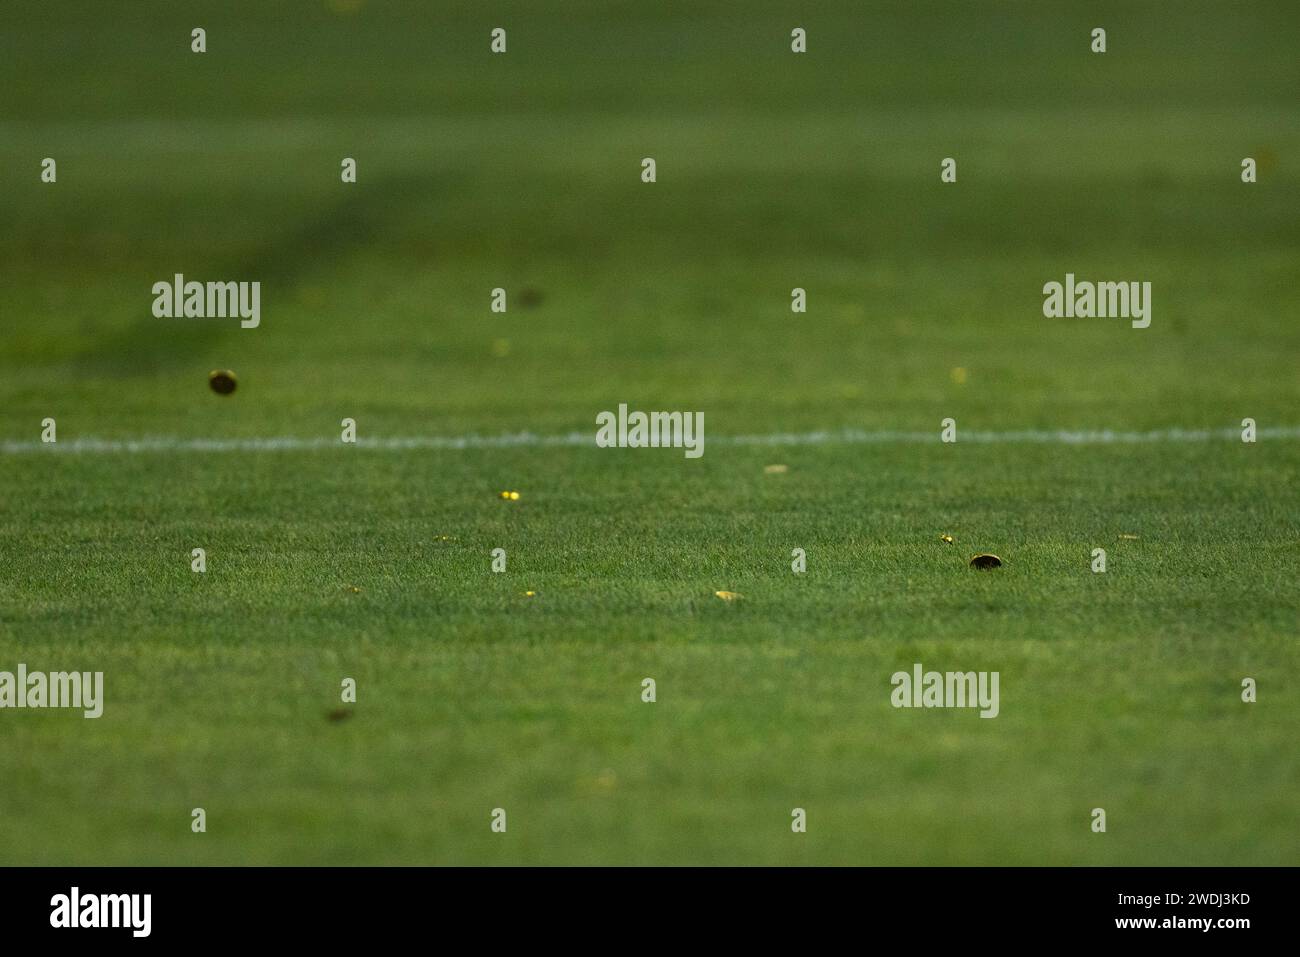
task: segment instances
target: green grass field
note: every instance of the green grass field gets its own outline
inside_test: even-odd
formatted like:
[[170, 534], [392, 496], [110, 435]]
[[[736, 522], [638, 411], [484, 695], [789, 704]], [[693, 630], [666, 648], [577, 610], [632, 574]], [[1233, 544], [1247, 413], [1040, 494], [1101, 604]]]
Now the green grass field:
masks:
[[[103, 670], [106, 710], [96, 721], [69, 710], [0, 710], [0, 862], [8, 864], [1294, 864], [1300, 861], [1300, 218], [1300, 11], [1279, 3], [491, 3], [90, 3], [6, 3], [0, 30], [0, 670]], [[555, 444], [393, 449], [368, 439], [586, 433], [617, 404], [705, 412], [705, 455]], [[891, 708], [890, 675], [919, 661], [928, 669], [1000, 671], [1001, 714]], [[1153, 283], [1152, 324], [1043, 318], [1041, 287], [1066, 276]], [[152, 316], [152, 283], [186, 278], [262, 282], [262, 326]], [[977, 432], [1212, 430], [1210, 439], [1132, 442], [974, 441]], [[304, 439], [280, 449], [194, 448], [196, 440]], [[844, 430], [932, 433], [933, 441], [841, 441]], [[789, 444], [731, 438], [823, 431], [828, 442]], [[358, 681], [350, 719], [332, 720], [344, 676]], [[213, 368], [239, 373], [234, 396], [208, 391]], [[992, 573], [966, 567], [979, 550], [1005, 559]], [[1266, 430], [1254, 445], [1234, 438], [1245, 416]], [[362, 445], [337, 442], [343, 417], [355, 418]], [[508, 53], [488, 53], [493, 26], [508, 29]], [[808, 29], [808, 54], [789, 52], [792, 27]], [[1089, 52], [1092, 27], [1108, 29], [1108, 53]], [[958, 183], [939, 183], [942, 158], [957, 158]], [[208, 30], [208, 53], [189, 52], [192, 27]], [[358, 160], [358, 183], [339, 182], [343, 156]], [[958, 443], [939, 443], [942, 418], [958, 420]], [[57, 445], [39, 443], [43, 418], [57, 419]], [[808, 313], [791, 314], [793, 287], [808, 289]], [[508, 290], [509, 312], [489, 311], [492, 288]], [[207, 549], [207, 573], [190, 572], [191, 548]], [[793, 807], [807, 808], [808, 833], [791, 833]], [[1240, 182], [1245, 156], [1258, 159], [1259, 182]], [[508, 810], [507, 834], [488, 829], [494, 807]], [[58, 160], [57, 184], [39, 181], [45, 156]], [[1258, 703], [1240, 701], [1242, 678], [1257, 679]], [[644, 156], [657, 159], [658, 182], [639, 181]], [[1093, 548], [1108, 550], [1107, 573], [1090, 572]], [[642, 678], [657, 679], [658, 701], [641, 702]]]

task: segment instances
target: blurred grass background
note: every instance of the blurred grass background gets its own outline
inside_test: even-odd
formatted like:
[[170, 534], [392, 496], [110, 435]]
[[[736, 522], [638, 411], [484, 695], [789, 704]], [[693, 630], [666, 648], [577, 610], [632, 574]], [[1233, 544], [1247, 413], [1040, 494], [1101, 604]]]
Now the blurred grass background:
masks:
[[[35, 441], [42, 417], [57, 417], [61, 442], [83, 437], [333, 436], [345, 415], [367, 436], [589, 430], [602, 408], [701, 409], [709, 436], [848, 427], [935, 431], [946, 415], [968, 430], [1217, 428], [1300, 425], [1298, 11], [1293, 3], [355, 3], [14, 3], [0, 9], [0, 440]], [[1295, 863], [1299, 455], [1295, 441], [1070, 448], [1030, 445], [747, 448], [707, 443], [705, 458], [566, 448], [402, 453], [355, 449], [251, 454], [0, 454], [0, 667], [106, 670], [105, 718], [25, 711], [0, 714], [0, 860], [16, 863]], [[888, 674], [917, 660], [934, 669], [1002, 669], [1003, 715], [890, 710]], [[186, 277], [263, 282], [262, 325], [153, 319], [151, 284]], [[1041, 286], [1065, 276], [1153, 282], [1153, 322], [1043, 319]], [[356, 718], [329, 723], [343, 674], [361, 683]], [[1008, 559], [995, 578], [969, 573], [964, 560], [984, 548]], [[205, 388], [213, 367], [235, 368], [241, 389], [225, 400]], [[1261, 680], [1259, 705], [1238, 702], [1242, 675]], [[509, 836], [488, 833], [489, 810], [510, 810]], [[660, 677], [660, 703], [638, 702], [644, 675]], [[792, 806], [809, 808], [809, 834], [788, 833]], [[188, 572], [193, 545], [209, 547], [208, 575]], [[1107, 576], [1087, 572], [1096, 545], [1112, 552]], [[787, 570], [792, 546], [810, 550], [806, 577]], [[189, 834], [192, 806], [208, 808], [210, 833]], [[1093, 806], [1108, 808], [1110, 834], [1087, 831]], [[511, 552], [509, 574], [487, 571], [494, 546]], [[487, 52], [492, 27], [508, 29], [508, 54]], [[338, 182], [342, 157], [358, 159], [358, 184]], [[1258, 159], [1260, 182], [1240, 183], [1241, 157]], [[789, 313], [792, 287], [808, 289], [808, 314]], [[788, 52], [792, 27], [808, 30], [809, 53]], [[38, 181], [42, 157], [58, 159], [58, 184]], [[1088, 52], [1092, 27], [1108, 29], [1108, 53]], [[639, 182], [641, 157], [657, 158], [658, 183]], [[207, 29], [207, 54], [188, 51], [192, 27]], [[938, 182], [945, 156], [958, 159], [958, 183]], [[498, 285], [511, 297], [504, 317], [487, 308]], [[747, 596], [725, 607], [711, 593], [723, 587]]]

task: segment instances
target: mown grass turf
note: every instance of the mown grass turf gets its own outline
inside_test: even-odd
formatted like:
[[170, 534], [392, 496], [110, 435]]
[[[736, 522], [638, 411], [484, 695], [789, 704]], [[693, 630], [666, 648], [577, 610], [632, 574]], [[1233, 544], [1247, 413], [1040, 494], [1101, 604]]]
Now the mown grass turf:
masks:
[[[939, 419], [953, 415], [961, 430], [1231, 428], [1300, 425], [1296, 14], [1285, 4], [1110, 5], [1084, 15], [1067, 4], [833, 4], [800, 17], [783, 4], [445, 6], [296, 4], [289, 12], [165, 3], [109, 19], [97, 4], [68, 5], [58, 22], [21, 3], [1, 13], [0, 258], [0, 440], [35, 441], [42, 417], [56, 416], [60, 438], [335, 436], [345, 415], [367, 436], [593, 432], [595, 412], [616, 407], [704, 410], [706, 455], [547, 446], [472, 450], [83, 453], [52, 449], [0, 452], [0, 668], [104, 670], [106, 714], [0, 711], [0, 860], [11, 863], [1295, 863], [1300, 440], [1096, 445], [937, 443]], [[152, 318], [150, 286], [174, 275], [263, 281], [263, 327]], [[891, 709], [889, 675], [918, 661], [933, 669], [1001, 671], [1001, 715]], [[1153, 282], [1153, 324], [1042, 318], [1042, 284], [1065, 276]], [[755, 447], [710, 438], [843, 427], [933, 431], [935, 443]], [[235, 368], [241, 388], [227, 399], [205, 388], [212, 367]], [[332, 722], [342, 676], [358, 679], [355, 714]], [[965, 567], [979, 549], [1003, 555], [1006, 567], [986, 575]], [[507, 25], [511, 52], [490, 58], [486, 31]], [[1108, 26], [1111, 53], [1087, 53], [1088, 30]], [[790, 27], [809, 28], [810, 53], [787, 54]], [[337, 182], [343, 155], [358, 157], [359, 183]], [[191, 26], [211, 35], [203, 58], [187, 53]], [[658, 158], [659, 183], [639, 183], [640, 157]], [[57, 186], [37, 181], [45, 155], [59, 158]], [[809, 833], [790, 834], [790, 808], [808, 808]], [[958, 184], [938, 183], [942, 157], [958, 158]], [[791, 287], [808, 288], [808, 314], [789, 313]], [[1245, 155], [1259, 158], [1260, 183], [1239, 182]], [[488, 831], [491, 808], [508, 809], [508, 834]], [[509, 313], [487, 310], [495, 286], [509, 290]], [[207, 574], [189, 572], [192, 547], [208, 549]], [[1259, 703], [1239, 701], [1244, 676], [1259, 680]], [[1089, 831], [1091, 808], [1107, 808], [1108, 833]], [[808, 573], [790, 573], [791, 548], [807, 549]], [[202, 806], [209, 833], [191, 834], [189, 809]], [[490, 573], [491, 548], [508, 550], [508, 572]], [[645, 676], [658, 679], [658, 703], [640, 703]], [[1105, 576], [1088, 570], [1097, 546], [1109, 551]]]

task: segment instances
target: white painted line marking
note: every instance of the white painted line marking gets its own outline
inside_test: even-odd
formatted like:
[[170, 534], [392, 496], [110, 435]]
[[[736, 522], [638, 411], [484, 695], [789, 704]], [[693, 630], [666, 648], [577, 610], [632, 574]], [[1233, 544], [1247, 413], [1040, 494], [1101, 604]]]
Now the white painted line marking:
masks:
[[[35, 453], [125, 453], [297, 451], [351, 448], [336, 437], [287, 437], [206, 439], [171, 437], [146, 437], [135, 439], [79, 438], [48, 444], [35, 440], [6, 440], [0, 443], [0, 455]], [[1108, 430], [1053, 430], [981, 431], [965, 429], [958, 432], [958, 443], [1004, 444], [1025, 443], [1076, 445], [1174, 443], [1240, 440], [1239, 428], [1217, 429], [1166, 429], [1141, 432]], [[587, 433], [572, 432], [558, 435], [539, 435], [527, 432], [496, 435], [358, 437], [355, 448], [377, 450], [447, 450], [531, 447], [595, 447], [595, 431]], [[780, 446], [862, 444], [939, 443], [939, 432], [845, 429], [748, 435], [708, 435], [706, 445]], [[1300, 439], [1300, 426], [1258, 428], [1258, 439]]]

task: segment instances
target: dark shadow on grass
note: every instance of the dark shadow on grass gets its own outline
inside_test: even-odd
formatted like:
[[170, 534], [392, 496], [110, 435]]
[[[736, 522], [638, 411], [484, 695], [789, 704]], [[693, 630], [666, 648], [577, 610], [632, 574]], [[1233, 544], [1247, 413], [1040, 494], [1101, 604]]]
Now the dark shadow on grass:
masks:
[[[363, 248], [372, 248], [380, 241], [400, 237], [403, 223], [432, 202], [432, 175], [393, 177], [361, 193], [349, 193], [318, 216], [301, 223], [252, 255], [234, 257], [199, 274], [185, 273], [187, 280], [260, 281], [262, 321], [274, 321], [267, 308], [288, 301], [306, 276], [322, 272]], [[195, 354], [212, 351], [217, 344], [237, 335], [248, 335], [236, 319], [155, 319], [146, 305], [138, 321], [94, 340], [72, 360], [78, 374], [97, 377], [126, 377], [151, 374], [190, 363]], [[404, 243], [403, 254], [429, 256], [432, 245], [417, 241]], [[185, 252], [176, 254], [177, 269], [155, 280], [170, 280], [175, 271], [184, 272]]]

